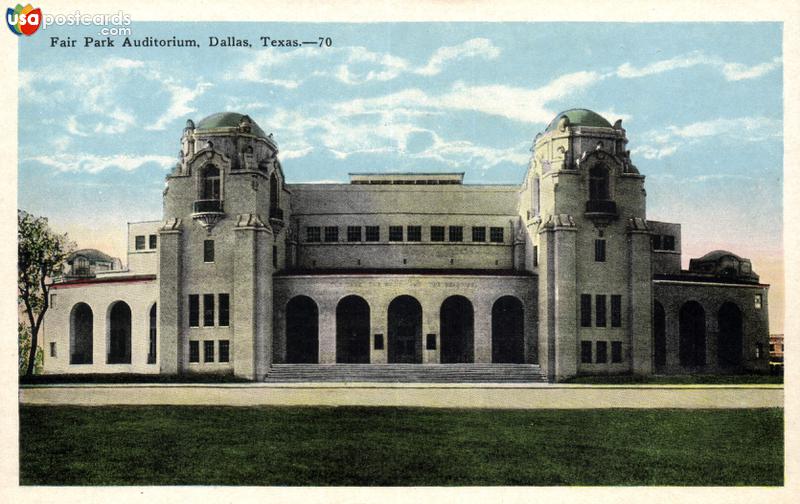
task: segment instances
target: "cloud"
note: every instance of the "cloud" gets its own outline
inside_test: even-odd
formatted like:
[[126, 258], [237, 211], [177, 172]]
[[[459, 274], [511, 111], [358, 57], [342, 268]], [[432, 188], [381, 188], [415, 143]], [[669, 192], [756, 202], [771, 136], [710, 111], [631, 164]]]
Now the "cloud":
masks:
[[635, 67], [629, 63], [622, 64], [611, 74], [624, 79], [639, 78], [658, 74], [678, 69], [685, 69], [700, 65], [704, 65], [716, 68], [721, 72], [726, 80], [735, 81], [758, 78], [781, 66], [783, 58], [775, 57], [770, 61], [750, 66], [739, 63], [726, 62], [719, 57], [706, 55], [700, 51], [695, 51], [688, 54], [654, 62], [641, 67]]
[[26, 158], [25, 160], [37, 162], [53, 168], [59, 172], [82, 172], [95, 174], [107, 169], [116, 168], [125, 171], [133, 171], [147, 164], [154, 163], [164, 168], [172, 167], [177, 161], [174, 157], [155, 155], [144, 155], [140, 156], [124, 155], [101, 156], [90, 154], [61, 154], [57, 156], [43, 155]]
[[424, 67], [415, 69], [414, 73], [430, 76], [440, 73], [444, 64], [451, 61], [455, 61], [467, 58], [481, 57], [487, 59], [496, 59], [500, 54], [500, 49], [493, 45], [491, 40], [484, 38], [475, 38], [454, 46], [448, 46], [437, 49]]
[[189, 88], [178, 84], [171, 80], [163, 83], [165, 87], [171, 96], [171, 102], [161, 117], [160, 116], [154, 124], [144, 127], [148, 130], [164, 130], [171, 121], [187, 116], [197, 110], [189, 104], [200, 96], [207, 90], [212, 87], [212, 84], [205, 82], [200, 82], [193, 88]]
[[632, 155], [640, 155], [647, 159], [660, 159], [670, 156], [684, 146], [696, 144], [704, 139], [715, 137], [723, 137], [745, 142], [759, 142], [772, 138], [778, 138], [782, 136], [782, 121], [765, 117], [719, 118], [696, 122], [681, 126], [672, 125], [658, 130], [651, 130], [640, 136], [644, 144], [631, 150]]

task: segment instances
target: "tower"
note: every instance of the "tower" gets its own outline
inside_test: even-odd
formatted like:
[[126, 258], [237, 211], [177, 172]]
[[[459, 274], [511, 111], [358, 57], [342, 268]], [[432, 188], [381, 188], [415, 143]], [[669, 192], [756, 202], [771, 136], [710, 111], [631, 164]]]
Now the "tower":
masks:
[[159, 263], [158, 267], [161, 372], [169, 374], [191, 372], [233, 372], [236, 376], [252, 379], [262, 379], [271, 360], [272, 336], [272, 273], [282, 267], [285, 258], [278, 245], [285, 241], [284, 223], [289, 209], [288, 193], [284, 188], [284, 177], [277, 157], [278, 149], [274, 140], [246, 115], [226, 112], [212, 115], [195, 124], [188, 120], [181, 139], [180, 161], [167, 177], [163, 201], [163, 223], [160, 229]]
[[550, 380], [557, 380], [583, 372], [596, 373], [631, 371], [637, 373], [650, 373], [651, 309], [652, 298], [649, 233], [646, 221], [644, 179], [630, 160], [625, 131], [619, 120], [613, 125], [599, 115], [586, 109], [573, 109], [561, 113], [536, 137], [522, 197], [521, 214], [528, 215], [527, 226], [533, 252], [532, 270], [539, 273], [539, 361]]

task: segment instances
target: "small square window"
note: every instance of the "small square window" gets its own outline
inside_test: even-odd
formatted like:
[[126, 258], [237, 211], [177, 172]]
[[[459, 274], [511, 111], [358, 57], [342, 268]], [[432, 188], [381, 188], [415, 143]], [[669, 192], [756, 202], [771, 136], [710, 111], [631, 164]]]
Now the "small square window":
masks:
[[362, 241], [362, 230], [361, 226], [347, 226], [347, 242], [358, 242]]
[[607, 342], [603, 341], [597, 341], [596, 344], [596, 363], [607, 363]]
[[490, 227], [490, 241], [494, 243], [504, 243], [504, 228], [500, 227]]
[[152, 234], [150, 235], [149, 236], [149, 249], [156, 249], [157, 247], [157, 235], [153, 234]]
[[612, 356], [611, 357], [612, 363], [622, 363], [622, 342], [615, 341], [611, 343], [611, 352]]
[[403, 226], [389, 226], [389, 241], [403, 241]]
[[189, 350], [189, 362], [195, 363], [199, 362], [199, 341], [190, 341]]
[[214, 341], [204, 341], [204, 362], [214, 362]]
[[230, 345], [229, 340], [219, 340], [219, 362], [229, 362], [230, 358]]
[[463, 242], [463, 226], [449, 226], [449, 242]]
[[335, 226], [325, 226], [325, 242], [338, 242], [338, 233], [339, 229]]
[[592, 341], [581, 341], [581, 363], [592, 363]]
[[595, 262], [606, 262], [606, 240], [602, 239], [595, 239]]
[[417, 242], [421, 241], [421, 226], [407, 226], [407, 241]]
[[310, 226], [306, 228], [306, 242], [321, 242], [321, 228], [317, 226]]
[[215, 247], [214, 240], [204, 240], [204, 244], [203, 253], [205, 263], [213, 263], [215, 260]]
[[426, 337], [426, 350], [436, 350], [436, 334], [427, 334]]
[[50, 342], [50, 357], [56, 357], [56, 342]]
[[375, 334], [374, 337], [374, 349], [377, 350], [383, 350], [384, 348], [384, 341], [383, 334]]
[[144, 250], [145, 248], [145, 236], [143, 235], [137, 235], [139, 236], [135, 236], [135, 250]]
[[754, 297], [754, 305], [755, 309], [761, 309], [762, 307], [762, 295], [757, 293]]
[[472, 242], [486, 242], [486, 227], [472, 227]]
[[380, 241], [380, 226], [366, 226], [366, 241], [371, 242], [376, 242]]
[[445, 230], [444, 226], [431, 226], [430, 230], [431, 236], [431, 242], [440, 242], [444, 241], [444, 230]]

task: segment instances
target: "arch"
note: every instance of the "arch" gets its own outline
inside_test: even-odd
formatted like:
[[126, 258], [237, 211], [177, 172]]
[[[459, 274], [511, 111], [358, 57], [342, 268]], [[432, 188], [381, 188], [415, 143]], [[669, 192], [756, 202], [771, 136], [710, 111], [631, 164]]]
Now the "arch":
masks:
[[279, 181], [274, 171], [273, 172], [270, 177], [269, 188], [269, 205], [270, 209], [278, 208], [280, 203], [279, 198]]
[[200, 189], [200, 199], [205, 200], [221, 200], [221, 178], [220, 171], [214, 164], [207, 164], [201, 172]]
[[93, 313], [90, 306], [82, 301], [73, 306], [70, 315], [70, 364], [93, 364]]
[[349, 295], [340, 300], [336, 308], [336, 363], [370, 363], [370, 307], [366, 300], [356, 295]]
[[131, 364], [131, 310], [128, 304], [123, 301], [116, 301], [110, 307], [108, 318], [108, 324], [109, 332], [107, 352], [107, 364]]
[[596, 164], [589, 170], [589, 177], [590, 181], [589, 190], [589, 199], [593, 201], [602, 201], [610, 199], [609, 182], [609, 169], [603, 164]]
[[706, 361], [706, 342], [705, 311], [701, 305], [695, 301], [687, 301], [681, 308], [679, 314], [680, 337], [679, 338], [679, 355], [680, 365], [686, 367], [701, 367], [705, 365]]
[[653, 314], [653, 331], [654, 365], [657, 372], [666, 365], [666, 359], [667, 355], [666, 348], [666, 322], [665, 311], [662, 304], [658, 301], [654, 301]]
[[309, 297], [301, 295], [293, 297], [287, 304], [286, 311], [286, 363], [319, 363], [319, 337], [318, 333], [319, 323], [319, 311], [316, 303]]
[[149, 336], [147, 362], [149, 364], [155, 364], [157, 356], [157, 306], [154, 302], [149, 311], [148, 320]]
[[742, 362], [743, 341], [742, 320], [742, 313], [738, 306], [731, 302], [724, 302], [717, 313], [719, 333], [717, 342], [718, 358], [718, 363], [720, 367], [733, 368], [741, 366]]
[[492, 363], [525, 363], [524, 348], [524, 305], [517, 297], [506, 295], [496, 300], [492, 308]]
[[420, 304], [413, 296], [402, 295], [395, 298], [388, 307], [388, 363], [422, 363], [422, 308]]
[[440, 334], [441, 338], [440, 357], [440, 363], [467, 363], [474, 362], [474, 325], [473, 306], [467, 298], [459, 295], [453, 295], [444, 300], [440, 309]]

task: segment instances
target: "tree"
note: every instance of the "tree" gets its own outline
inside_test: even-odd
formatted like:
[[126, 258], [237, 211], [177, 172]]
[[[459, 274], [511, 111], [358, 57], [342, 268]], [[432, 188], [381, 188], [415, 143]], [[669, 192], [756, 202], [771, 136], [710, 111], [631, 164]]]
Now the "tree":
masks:
[[67, 258], [74, 249], [74, 244], [68, 240], [67, 234], [55, 234], [50, 228], [46, 218], [34, 216], [22, 210], [18, 210], [18, 302], [25, 314], [30, 335], [27, 368], [25, 373], [28, 377], [33, 374], [36, 364], [36, 357], [39, 352], [38, 337], [44, 316], [49, 306], [50, 280], [56, 275], [60, 274]]

